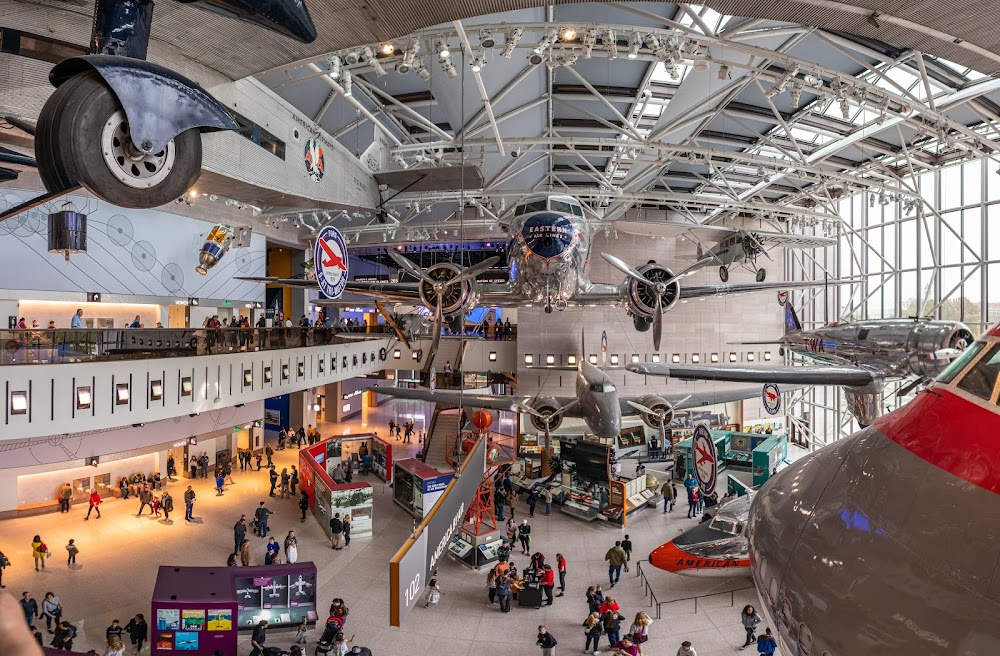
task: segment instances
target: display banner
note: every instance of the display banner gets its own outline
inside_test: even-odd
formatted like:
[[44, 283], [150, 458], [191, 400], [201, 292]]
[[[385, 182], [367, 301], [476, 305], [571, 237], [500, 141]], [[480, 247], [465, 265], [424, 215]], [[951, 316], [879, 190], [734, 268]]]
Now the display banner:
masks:
[[445, 555], [452, 538], [458, 531], [471, 504], [474, 500], [486, 470], [486, 438], [483, 434], [462, 464], [459, 474], [454, 477], [435, 504], [414, 531], [414, 536], [405, 543], [390, 561], [390, 626], [399, 627], [419, 598], [440, 559]]

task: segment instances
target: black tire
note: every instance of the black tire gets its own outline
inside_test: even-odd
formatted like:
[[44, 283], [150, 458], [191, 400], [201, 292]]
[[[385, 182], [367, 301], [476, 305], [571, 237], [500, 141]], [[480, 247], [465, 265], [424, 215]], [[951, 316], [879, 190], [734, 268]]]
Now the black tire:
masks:
[[82, 75], [71, 78], [57, 88], [43, 106], [36, 126], [35, 143], [35, 153], [39, 174], [45, 188], [52, 193], [78, 185], [75, 171], [68, 171], [66, 159], [60, 155], [63, 151], [65, 135], [55, 127], [64, 125], [62, 118], [68, 100], [74, 93], [80, 82]]
[[174, 160], [171, 168], [162, 181], [148, 188], [131, 187], [115, 177], [105, 160], [102, 150], [102, 135], [106, 122], [122, 108], [115, 95], [96, 72], [90, 71], [75, 76], [60, 86], [43, 108], [43, 114], [51, 104], [51, 112], [44, 123], [40, 120], [38, 130], [46, 130], [46, 136], [42, 137], [42, 151], [50, 160], [46, 167], [52, 184], [73, 179], [101, 198], [117, 206], [133, 208], [153, 208], [177, 199], [187, 191], [200, 175], [202, 154], [200, 132], [196, 129], [187, 130], [173, 139], [170, 145], [174, 150]]
[[649, 330], [651, 326], [651, 320], [644, 317], [637, 316], [633, 318], [634, 327], [637, 331], [641, 332], [645, 332]]
[[720, 266], [719, 271], [720, 278], [723, 283], [728, 282], [729, 278], [729, 274], [728, 270], [726, 266]]
[[756, 282], [764, 282], [766, 275], [766, 270], [763, 268], [759, 268], [756, 273]]

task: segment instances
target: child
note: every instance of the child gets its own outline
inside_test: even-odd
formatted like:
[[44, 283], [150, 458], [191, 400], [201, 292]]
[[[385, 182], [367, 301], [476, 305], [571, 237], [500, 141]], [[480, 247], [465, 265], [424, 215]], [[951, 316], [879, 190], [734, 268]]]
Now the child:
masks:
[[159, 511], [162, 504], [160, 497], [154, 496], [152, 502], [151, 501], [152, 508], [156, 517], [161, 516]]
[[216, 478], [217, 496], [223, 496], [223, 489], [225, 481], [224, 477], [220, 469]]
[[621, 547], [625, 551], [626, 555], [626, 562], [624, 568], [627, 573], [629, 570], [628, 562], [630, 561], [633, 546], [630, 540], [630, 536], [626, 534], [622, 542]]
[[438, 604], [440, 600], [440, 596], [444, 593], [441, 591], [436, 578], [432, 578], [429, 584], [429, 588], [425, 604], [425, 608], [429, 607], [430, 604]]
[[346, 656], [349, 651], [349, 643], [353, 642], [354, 634], [350, 640], [345, 640], [345, 635], [341, 632], [336, 635], [333, 647], [332, 656]]
[[68, 554], [67, 566], [70, 567], [76, 564], [76, 557], [79, 552], [79, 550], [75, 544], [75, 539], [70, 539], [66, 547]]
[[295, 642], [297, 644], [305, 645], [307, 641], [306, 636], [308, 629], [307, 623], [304, 619], [299, 626], [297, 632]]
[[542, 656], [555, 656], [555, 649], [557, 642], [553, 635], [547, 632], [546, 628], [543, 624], [538, 627], [538, 634], [536, 644], [542, 648]]

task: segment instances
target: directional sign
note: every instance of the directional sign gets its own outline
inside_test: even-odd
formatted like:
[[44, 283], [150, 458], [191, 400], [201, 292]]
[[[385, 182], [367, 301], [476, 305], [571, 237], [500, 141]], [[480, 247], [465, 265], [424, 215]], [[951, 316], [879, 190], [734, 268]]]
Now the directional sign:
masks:
[[345, 242], [340, 232], [333, 225], [327, 225], [321, 229], [317, 237], [314, 257], [316, 277], [317, 282], [323, 295], [331, 299], [339, 298], [345, 289], [348, 278], [348, 254]]
[[709, 430], [705, 425], [700, 425], [695, 428], [692, 444], [692, 455], [694, 459], [694, 474], [704, 495], [711, 495], [715, 492], [718, 470], [717, 453]]

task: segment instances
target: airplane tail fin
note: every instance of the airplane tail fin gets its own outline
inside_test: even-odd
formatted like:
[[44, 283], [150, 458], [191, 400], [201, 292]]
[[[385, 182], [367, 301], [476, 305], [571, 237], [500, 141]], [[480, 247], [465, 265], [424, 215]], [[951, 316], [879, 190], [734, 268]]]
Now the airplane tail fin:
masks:
[[801, 331], [802, 327], [800, 322], [794, 309], [790, 303], [786, 304], [785, 319], [785, 333], [786, 335], [793, 332]]
[[697, 250], [696, 261], [700, 261], [704, 256], [704, 250], [702, 245], [699, 241], [697, 244]]

